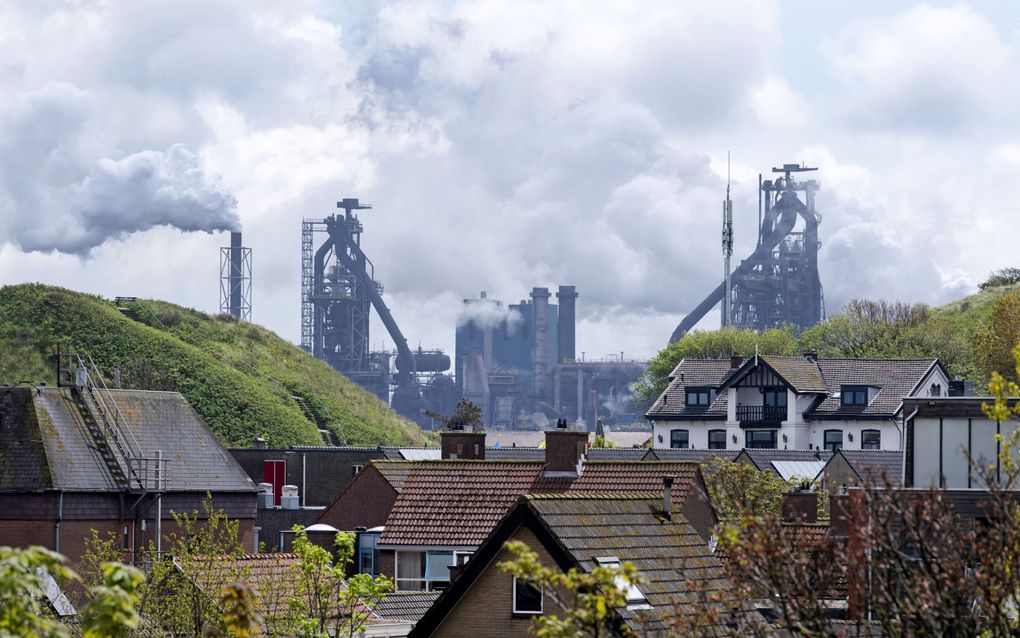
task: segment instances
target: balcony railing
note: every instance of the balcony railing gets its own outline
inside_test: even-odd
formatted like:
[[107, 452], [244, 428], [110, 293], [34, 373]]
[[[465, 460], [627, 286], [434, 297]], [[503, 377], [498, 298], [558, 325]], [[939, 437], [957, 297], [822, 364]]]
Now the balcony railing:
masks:
[[787, 406], [764, 406], [760, 405], [740, 406], [738, 405], [736, 409], [736, 416], [742, 427], [779, 427], [782, 421], [786, 419], [787, 415]]

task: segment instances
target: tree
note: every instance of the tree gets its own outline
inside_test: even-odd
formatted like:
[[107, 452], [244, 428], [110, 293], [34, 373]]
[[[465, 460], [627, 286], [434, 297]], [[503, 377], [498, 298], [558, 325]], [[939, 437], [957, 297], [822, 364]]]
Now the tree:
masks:
[[219, 626], [222, 618], [222, 609], [218, 593], [228, 586], [245, 580], [244, 561], [223, 559], [244, 555], [238, 536], [239, 523], [229, 519], [223, 511], [215, 509], [210, 495], [203, 503], [203, 516], [197, 510], [190, 515], [172, 512], [179, 533], [164, 537], [165, 552], [160, 556], [151, 545], [146, 553], [148, 568], [148, 585], [142, 594], [142, 612], [158, 626], [171, 633], [202, 636], [208, 628]]
[[321, 638], [344, 635], [352, 638], [359, 633], [371, 616], [372, 611], [393, 588], [393, 581], [383, 576], [375, 577], [368, 574], [357, 574], [345, 580], [346, 569], [352, 563], [355, 552], [355, 535], [350, 533], [338, 533], [335, 541], [336, 559], [325, 549], [309, 541], [305, 530], [295, 526], [294, 552], [299, 556], [297, 591], [291, 602], [292, 609], [300, 616], [298, 629], [305, 638]]
[[768, 514], [776, 514], [780, 511], [782, 495], [790, 491], [790, 484], [771, 471], [758, 469], [747, 463], [739, 463], [716, 457], [701, 467], [711, 501], [720, 520], [735, 519], [742, 515], [761, 516]]
[[614, 634], [633, 635], [633, 631], [620, 622], [616, 611], [627, 606], [626, 593], [629, 586], [641, 584], [644, 580], [631, 563], [625, 562], [618, 566], [598, 566], [588, 572], [572, 568], [564, 572], [557, 568], [549, 568], [542, 565], [537, 554], [521, 541], [510, 541], [505, 546], [515, 558], [498, 564], [499, 568], [520, 580], [525, 581], [542, 590], [544, 600], [551, 602], [554, 608], [532, 618], [532, 631], [542, 638], [593, 638]]
[[0, 638], [24, 637], [33, 638], [62, 638], [70, 635], [68, 628], [56, 619], [49, 611], [44, 590], [44, 579], [49, 576], [60, 581], [77, 581], [77, 575], [67, 567], [65, 557], [42, 547], [32, 546], [24, 549], [0, 547]]
[[982, 379], [989, 379], [997, 375], [1009, 381], [1020, 381], [1017, 375], [1013, 357], [1013, 348], [1020, 340], [1020, 293], [1010, 293], [998, 297], [993, 304], [990, 314], [977, 334], [975, 346], [975, 356], [976, 366]]
[[441, 423], [444, 429], [453, 430], [462, 430], [467, 426], [480, 426], [483, 414], [481, 409], [470, 401], [462, 398], [457, 404], [452, 415], [448, 416], [443, 415], [427, 410], [426, 415]]
[[780, 329], [772, 328], [759, 333], [753, 330], [728, 327], [714, 331], [704, 331], [696, 330], [685, 334], [678, 340], [671, 343], [651, 359], [645, 374], [637, 383], [634, 392], [635, 405], [641, 412], [645, 411], [668, 386], [669, 376], [680, 361], [689, 358], [728, 358], [732, 355], [751, 356], [755, 353], [777, 355], [794, 355], [798, 353], [798, 343], [792, 328]]
[[129, 638], [140, 625], [141, 617], [137, 609], [140, 601], [140, 593], [145, 580], [143, 573], [134, 567], [115, 562], [106, 562], [101, 567], [104, 578], [104, 583], [93, 588], [90, 592], [93, 600], [82, 610], [82, 625], [84, 638]]
[[981, 290], [1020, 283], [1020, 268], [1012, 267], [1004, 267], [990, 274], [987, 280], [980, 284], [979, 287]]

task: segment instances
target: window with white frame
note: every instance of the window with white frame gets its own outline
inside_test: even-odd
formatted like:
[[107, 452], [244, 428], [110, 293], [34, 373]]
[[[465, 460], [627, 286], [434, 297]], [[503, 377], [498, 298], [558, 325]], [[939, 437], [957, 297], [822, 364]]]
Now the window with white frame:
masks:
[[543, 613], [543, 592], [540, 588], [524, 580], [512, 577], [513, 601], [512, 613], [523, 615], [539, 615]]
[[400, 591], [439, 591], [444, 589], [450, 584], [450, 567], [456, 564], [455, 551], [396, 551], [396, 557], [397, 572], [395, 580], [395, 590]]

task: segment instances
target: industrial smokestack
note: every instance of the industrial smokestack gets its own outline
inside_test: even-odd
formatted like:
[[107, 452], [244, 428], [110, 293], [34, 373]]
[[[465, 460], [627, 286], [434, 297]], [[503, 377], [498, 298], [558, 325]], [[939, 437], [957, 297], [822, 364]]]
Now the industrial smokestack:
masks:
[[230, 289], [229, 312], [233, 317], [241, 318], [242, 267], [242, 232], [231, 232], [229, 291]]
[[243, 247], [241, 232], [230, 232], [230, 246], [220, 248], [220, 312], [229, 314], [239, 319], [251, 321], [251, 249]]
[[531, 293], [533, 318], [532, 323], [532, 371], [533, 397], [536, 402], [546, 400], [547, 394], [549, 361], [548, 344], [548, 305], [550, 294], [548, 288], [535, 287]]
[[559, 305], [559, 310], [557, 326], [558, 363], [575, 360], [576, 355], [575, 336], [576, 314], [575, 307], [578, 294], [574, 286], [561, 286], [556, 295]]

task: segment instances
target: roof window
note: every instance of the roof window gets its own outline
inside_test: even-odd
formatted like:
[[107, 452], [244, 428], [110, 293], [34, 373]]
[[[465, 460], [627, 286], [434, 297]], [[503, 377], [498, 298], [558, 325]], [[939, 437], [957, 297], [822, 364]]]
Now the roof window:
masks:
[[[642, 609], [651, 609], [646, 597], [635, 584], [631, 583], [621, 575], [615, 578], [615, 583], [618, 588], [625, 593], [627, 609], [631, 610]], [[620, 570], [620, 561], [618, 557], [614, 556], [602, 556], [593, 558], [598, 566]]]

